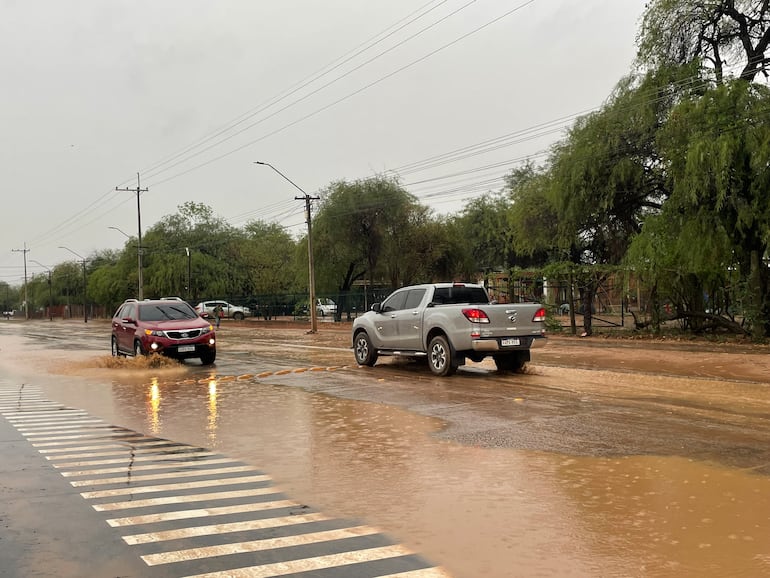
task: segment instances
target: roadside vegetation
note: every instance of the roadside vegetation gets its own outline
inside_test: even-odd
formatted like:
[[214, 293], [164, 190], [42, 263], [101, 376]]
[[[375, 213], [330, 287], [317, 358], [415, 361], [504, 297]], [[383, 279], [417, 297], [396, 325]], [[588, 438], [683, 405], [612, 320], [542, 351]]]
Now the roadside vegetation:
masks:
[[[581, 315], [584, 334], [592, 334], [597, 295], [610, 278], [634, 284], [637, 297], [631, 310], [637, 330], [659, 332], [663, 323], [677, 321], [685, 332], [742, 334], [760, 342], [770, 336], [770, 95], [767, 79], [770, 9], [769, 3], [744, 0], [651, 0], [640, 24], [637, 62], [599, 109], [578, 119], [563, 138], [546, 153], [510, 168], [504, 188], [469, 199], [459, 214], [438, 216], [405, 189], [398, 175], [380, 175], [361, 180], [333, 182], [321, 191], [312, 222], [317, 294], [336, 300], [338, 318], [364, 307], [394, 287], [433, 280], [479, 279], [498, 271], [511, 283], [526, 277], [535, 289], [546, 279], [568, 289], [570, 309]], [[215, 297], [291, 311], [308, 293], [307, 239], [294, 239], [280, 226], [255, 220], [238, 229], [215, 215], [207, 205], [187, 203], [149, 229], [143, 239], [145, 296], [179, 295], [191, 302]], [[120, 252], [97, 252], [87, 260], [87, 300], [109, 312], [137, 289], [137, 241], [132, 238]], [[31, 280], [27, 289], [32, 307], [81, 303], [84, 289], [80, 262], [69, 262]], [[21, 287], [0, 287], [9, 308], [21, 301]], [[557, 309], [563, 299], [552, 298]]]

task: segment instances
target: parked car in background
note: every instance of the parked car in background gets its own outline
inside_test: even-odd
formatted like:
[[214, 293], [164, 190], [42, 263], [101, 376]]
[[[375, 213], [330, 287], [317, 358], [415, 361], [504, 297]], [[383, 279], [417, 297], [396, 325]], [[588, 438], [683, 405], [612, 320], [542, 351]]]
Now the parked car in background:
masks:
[[316, 311], [317, 315], [323, 317], [327, 316], [332, 316], [336, 313], [337, 309], [336, 303], [332, 300], [328, 298], [316, 298]]
[[233, 305], [225, 301], [218, 300], [206, 301], [198, 303], [195, 307], [196, 312], [201, 316], [207, 318], [214, 318], [214, 309], [218, 306], [222, 306], [222, 317], [227, 318], [231, 318], [237, 320], [241, 320], [252, 315], [251, 310], [247, 307]]
[[203, 318], [187, 303], [178, 299], [149, 299], [141, 301], [130, 299], [124, 302], [113, 315], [112, 322], [111, 348], [113, 356], [131, 355], [136, 356], [158, 353], [178, 359], [199, 358], [204, 365], [213, 364], [216, 358], [216, 335], [211, 323]]

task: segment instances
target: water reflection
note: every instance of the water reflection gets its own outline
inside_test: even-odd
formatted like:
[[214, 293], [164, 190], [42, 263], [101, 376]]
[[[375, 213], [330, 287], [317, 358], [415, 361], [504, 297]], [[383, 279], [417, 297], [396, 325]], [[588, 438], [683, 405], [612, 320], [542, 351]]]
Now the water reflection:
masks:
[[217, 380], [213, 378], [209, 380], [208, 387], [208, 417], [207, 430], [209, 442], [209, 447], [216, 447], [216, 436], [218, 415], [217, 408]]
[[159, 435], [161, 428], [160, 414], [161, 404], [161, 400], [160, 387], [157, 378], [153, 378], [148, 391], [147, 412], [147, 419], [149, 430], [153, 435]]
[[[195, 380], [191, 379], [175, 382], [164, 382], [156, 377], [151, 378], [151, 382], [141, 387], [146, 388], [145, 419], [147, 430], [153, 435], [160, 436], [164, 435], [164, 414], [168, 420], [172, 411], [175, 417], [183, 417], [195, 422], [195, 416], [200, 413], [200, 409], [205, 407], [206, 416], [205, 429], [207, 441], [201, 445], [211, 448], [217, 447], [217, 432], [219, 425], [219, 414], [220, 381], [215, 375], [204, 379]], [[195, 392], [206, 392], [206, 398]], [[180, 403], [186, 407], [180, 412]], [[205, 389], [200, 387], [205, 384]]]
[[[276, 384], [257, 377], [230, 379], [201, 372], [186, 379], [115, 380], [109, 397], [97, 386], [85, 396], [82, 382], [72, 386], [70, 402], [114, 423], [137, 429], [149, 422], [154, 435], [218, 450], [263, 468], [293, 497], [340, 518], [360, 518], [387, 531], [446, 568], [457, 578], [515, 578], [527, 576], [677, 577], [770, 576], [770, 478], [745, 470], [672, 455], [640, 456], [630, 449], [624, 457], [571, 456], [569, 450], [547, 452], [463, 444], [446, 437], [446, 422], [399, 409], [385, 402], [368, 402], [305, 391], [319, 383], [323, 375], [308, 372], [295, 378], [300, 387], [289, 387], [287, 376]], [[542, 416], [534, 407], [532, 391], [516, 390], [510, 398], [492, 382], [474, 383], [474, 396], [497, 396], [494, 406], [479, 411], [473, 431], [492, 435], [498, 422], [491, 417], [528, 412], [532, 420]], [[464, 408], [467, 392], [440, 384], [423, 394], [426, 405]], [[341, 391], [368, 386], [357, 373], [336, 372], [333, 385]], [[544, 421], [527, 435], [522, 428], [512, 428], [510, 436], [543, 436], [546, 445], [549, 424]], [[749, 429], [750, 412], [735, 412], [752, 433], [766, 427], [766, 417], [760, 416]], [[576, 449], [587, 445], [583, 429], [575, 429], [570, 440]], [[56, 384], [55, 398], [67, 402], [67, 389], [62, 380]], [[382, 398], [405, 385], [393, 379], [389, 390], [376, 389]], [[682, 455], [694, 450], [672, 432]], [[562, 413], [575, 408], [565, 403], [557, 407]], [[526, 380], [547, 380], [547, 376], [529, 376]], [[625, 434], [618, 428], [607, 430], [617, 436]], [[594, 381], [610, 378], [594, 374]]]

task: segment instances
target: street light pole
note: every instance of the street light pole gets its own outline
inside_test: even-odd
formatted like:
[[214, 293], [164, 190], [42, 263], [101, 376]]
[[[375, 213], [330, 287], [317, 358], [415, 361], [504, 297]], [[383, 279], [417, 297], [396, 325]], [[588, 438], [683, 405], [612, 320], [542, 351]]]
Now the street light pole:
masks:
[[312, 243], [311, 204], [312, 200], [318, 200], [320, 197], [312, 197], [279, 170], [269, 163], [254, 160], [254, 164], [262, 165], [269, 167], [302, 193], [302, 197], [295, 197], [295, 200], [304, 200], [306, 208], [306, 215], [308, 247], [309, 287], [309, 310], [311, 321], [311, 326], [310, 333], [317, 333], [317, 319], [315, 291], [314, 261]]
[[52, 310], [52, 272], [49, 268], [35, 260], [30, 260], [30, 262], [34, 263], [42, 267], [47, 270], [48, 275], [49, 297], [49, 304], [48, 308], [49, 314], [49, 321], [53, 321]]
[[187, 298], [189, 302], [191, 295], [191, 253], [189, 247], [185, 247], [186, 254], [187, 258]]
[[83, 290], [83, 298], [84, 318], [84, 322], [87, 323], [88, 321], [87, 308], [87, 290], [86, 267], [86, 259], [71, 249], [65, 246], [59, 246], [59, 248], [64, 249], [72, 253], [81, 259], [82, 263], [83, 277], [83, 281], [84, 285]]

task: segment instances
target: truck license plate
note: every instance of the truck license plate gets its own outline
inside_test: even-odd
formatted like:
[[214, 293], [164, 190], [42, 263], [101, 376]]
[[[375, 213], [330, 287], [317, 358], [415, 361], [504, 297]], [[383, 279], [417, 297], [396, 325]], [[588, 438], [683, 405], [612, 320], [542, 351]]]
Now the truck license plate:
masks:
[[520, 339], [518, 338], [503, 338], [505, 339], [501, 339], [501, 346], [505, 347], [508, 346], [519, 346], [520, 344]]
[[194, 352], [195, 350], [195, 346], [193, 345], [182, 345], [178, 347], [178, 352], [182, 353], [189, 352]]

